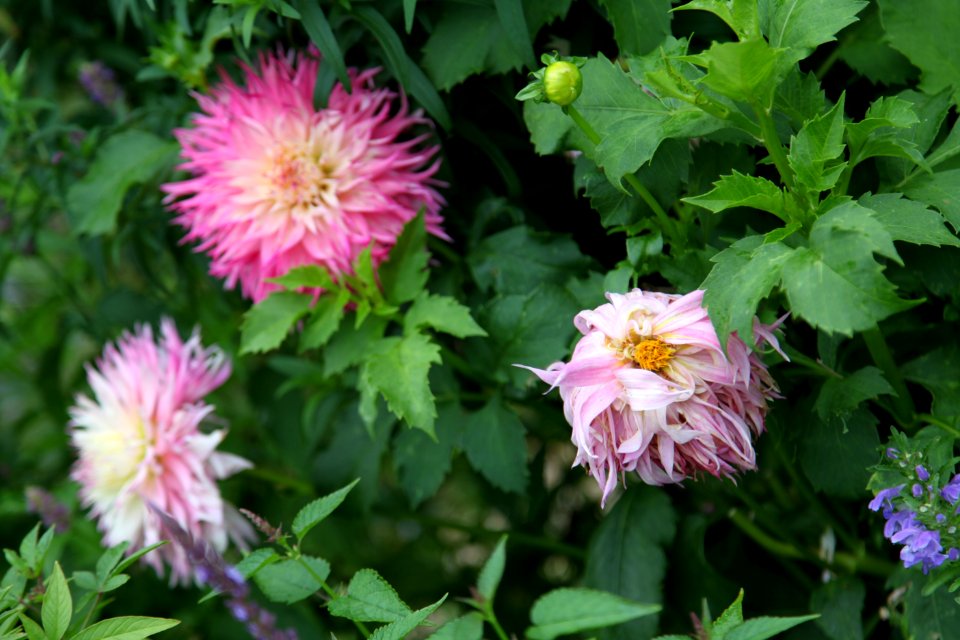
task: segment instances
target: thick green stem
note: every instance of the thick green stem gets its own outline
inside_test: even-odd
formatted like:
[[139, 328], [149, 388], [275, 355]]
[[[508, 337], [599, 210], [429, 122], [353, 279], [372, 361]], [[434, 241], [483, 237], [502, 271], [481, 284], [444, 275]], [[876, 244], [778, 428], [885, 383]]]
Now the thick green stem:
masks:
[[500, 624], [492, 610], [489, 606], [485, 612], [485, 619], [493, 628], [500, 640], [509, 640], [509, 638], [505, 631]]
[[903, 425], [911, 425], [915, 411], [912, 399], [885, 339], [878, 326], [874, 325], [874, 327], [863, 332], [862, 335], [868, 350], [875, 363], [883, 372], [885, 377], [892, 387], [897, 395], [893, 400], [893, 407], [895, 412]]
[[[655, 214], [665, 234], [673, 240], [682, 242], [682, 235], [678, 233], [674, 222], [660, 204], [643, 184], [637, 178], [633, 173], [627, 173], [624, 178], [637, 194]], [[593, 128], [572, 105], [563, 107], [564, 112], [572, 119], [594, 145], [599, 145], [602, 140], [600, 136]]]
[[795, 187], [794, 174], [788, 162], [786, 152], [781, 142], [770, 110], [754, 103], [754, 111], [760, 125], [762, 141], [780, 174], [783, 183], [792, 191]]

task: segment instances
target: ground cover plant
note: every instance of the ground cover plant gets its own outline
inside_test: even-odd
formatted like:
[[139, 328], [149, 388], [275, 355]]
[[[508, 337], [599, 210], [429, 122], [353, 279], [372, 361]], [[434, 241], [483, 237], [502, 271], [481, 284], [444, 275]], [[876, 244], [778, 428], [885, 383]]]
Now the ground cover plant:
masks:
[[951, 0], [916, 3], [887, 0], [112, 0], [96, 3], [0, 1], [0, 505], [5, 566], [0, 588], [0, 638], [95, 640], [148, 638], [349, 638], [695, 640], [960, 638], [960, 333], [960, 135], [959, 10]]

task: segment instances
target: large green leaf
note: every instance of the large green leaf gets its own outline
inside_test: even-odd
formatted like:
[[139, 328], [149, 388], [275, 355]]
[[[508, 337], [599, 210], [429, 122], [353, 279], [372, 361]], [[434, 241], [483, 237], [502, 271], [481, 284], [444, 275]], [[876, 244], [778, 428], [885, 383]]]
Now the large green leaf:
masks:
[[955, 45], [956, 35], [960, 30], [960, 13], [954, 0], [928, 0], [923, 3], [921, 11], [915, 5], [895, 0], [878, 0], [887, 41], [896, 49], [903, 53], [913, 64], [920, 68], [922, 72], [920, 86], [925, 93], [935, 93], [949, 87], [955, 91], [960, 77], [960, 51]]
[[241, 354], [267, 351], [278, 347], [296, 322], [309, 311], [313, 300], [312, 296], [288, 291], [275, 292], [254, 306], [245, 314], [241, 332]]
[[872, 210], [876, 219], [881, 223], [894, 240], [920, 245], [949, 246], [960, 246], [960, 239], [945, 226], [943, 216], [927, 207], [921, 202], [904, 198], [899, 193], [882, 194], [862, 196], [858, 201], [864, 206]]
[[290, 604], [303, 600], [321, 589], [323, 583], [329, 575], [330, 571], [329, 563], [319, 557], [301, 556], [297, 558], [286, 559], [264, 566], [254, 575], [254, 580], [267, 598], [274, 602]]
[[760, 0], [759, 5], [760, 24], [772, 47], [789, 49], [787, 55], [792, 63], [807, 57], [818, 45], [835, 40], [835, 34], [856, 20], [856, 16], [868, 3], [862, 0]]
[[780, 280], [782, 267], [790, 258], [792, 250], [780, 242], [765, 244], [760, 236], [748, 236], [711, 258], [715, 265], [701, 287], [705, 290], [704, 305], [710, 312], [710, 316], [724, 349], [729, 334], [735, 331], [748, 345], [753, 343], [753, 321], [759, 304]]
[[476, 469], [495, 486], [505, 491], [520, 493], [524, 491], [527, 481], [526, 444], [524, 427], [514, 412], [504, 405], [499, 397], [494, 397], [479, 411], [469, 415], [464, 424], [463, 448], [472, 466]]
[[[604, 518], [591, 539], [588, 549], [584, 580], [585, 586], [613, 593], [637, 602], [662, 603], [662, 582], [666, 573], [666, 558], [663, 548], [672, 541], [676, 531], [676, 516], [666, 495], [658, 489], [642, 486], [632, 486]], [[656, 629], [656, 617], [651, 616], [641, 620], [636, 620], [602, 632], [599, 637], [604, 640], [642, 640], [652, 637]], [[635, 567], [644, 567], [641, 572]]]
[[814, 590], [811, 599], [811, 608], [821, 615], [816, 624], [832, 640], [863, 640], [863, 623], [861, 618], [866, 592], [864, 584], [855, 578], [841, 578], [832, 580]]
[[179, 147], [176, 142], [166, 140], [146, 131], [128, 130], [111, 136], [99, 148], [88, 173], [80, 180], [73, 183], [67, 194], [67, 208], [75, 232], [96, 235], [111, 233], [116, 229], [117, 218], [127, 191], [135, 184], [145, 182], [161, 171], [169, 168], [175, 160]]
[[868, 366], [842, 378], [829, 378], [823, 385], [816, 401], [815, 408], [821, 419], [827, 420], [835, 416], [844, 416], [849, 414], [867, 400], [874, 399], [880, 395], [894, 393], [893, 389], [883, 376], [882, 372], [875, 367]]
[[844, 95], [840, 99], [830, 111], [807, 122], [796, 136], [791, 137], [788, 160], [799, 182], [812, 190], [818, 192], [833, 188], [847, 163], [838, 161], [845, 147], [843, 142], [844, 126]]
[[924, 174], [910, 181], [904, 189], [905, 194], [911, 198], [935, 207], [939, 210], [955, 230], [960, 230], [960, 200], [957, 196], [960, 191], [960, 169], [953, 169], [929, 175]]
[[346, 594], [330, 602], [328, 609], [332, 615], [363, 622], [393, 622], [404, 618], [413, 611], [402, 601], [393, 587], [373, 569], [361, 569], [351, 578]]
[[645, 54], [656, 48], [670, 33], [670, 14], [671, 4], [669, 0], [600, 0], [600, 4], [606, 9], [608, 17], [613, 26], [615, 38], [622, 54]]
[[314, 527], [321, 522], [342, 504], [348, 494], [359, 481], [358, 479], [332, 493], [313, 501], [302, 508], [295, 517], [291, 527], [299, 542]]
[[704, 85], [722, 95], [735, 101], [749, 103], [758, 102], [765, 108], [770, 106], [777, 86], [790, 67], [783, 62], [783, 51], [770, 47], [765, 40], [760, 38], [736, 42], [714, 43], [709, 50], [690, 59], [707, 70], [707, 74], [701, 80]]
[[436, 412], [434, 397], [429, 384], [428, 375], [432, 364], [440, 363], [440, 347], [420, 332], [397, 337], [383, 338], [366, 360], [362, 373], [376, 389], [382, 393], [391, 411], [410, 425], [433, 435]]
[[564, 588], [551, 591], [538, 599], [531, 610], [531, 619], [533, 626], [527, 629], [526, 636], [533, 640], [552, 640], [558, 636], [615, 625], [658, 612], [662, 608], [658, 605], [642, 604], [606, 592], [580, 588]]
[[808, 420], [801, 435], [800, 450], [800, 466], [815, 488], [833, 496], [853, 499], [862, 496], [870, 474], [869, 468], [876, 463], [880, 441], [876, 427], [876, 418], [864, 408], [860, 407], [843, 416]]
[[299, 14], [305, 30], [313, 43], [323, 55], [325, 62], [333, 67], [338, 79], [349, 93], [352, 89], [350, 79], [339, 43], [325, 14], [319, 3], [311, 0], [290, 0]]
[[435, 425], [435, 440], [419, 429], [401, 429], [394, 439], [391, 449], [400, 484], [411, 503], [415, 507], [436, 493], [451, 468], [451, 458], [455, 447], [459, 447], [465, 414], [459, 404], [448, 403], [439, 405], [437, 419]]
[[883, 276], [883, 268], [872, 256], [877, 253], [899, 262], [891, 236], [869, 210], [854, 202], [847, 202], [833, 209], [818, 219], [811, 230], [810, 246], [795, 249], [783, 266], [782, 280], [792, 311], [812, 324], [829, 332], [847, 335], [873, 327], [878, 321], [915, 304], [897, 297], [894, 285]]
[[73, 640], [141, 640], [171, 628], [181, 623], [176, 620], [160, 618], [134, 616], [126, 616], [107, 619], [97, 622], [70, 638]]

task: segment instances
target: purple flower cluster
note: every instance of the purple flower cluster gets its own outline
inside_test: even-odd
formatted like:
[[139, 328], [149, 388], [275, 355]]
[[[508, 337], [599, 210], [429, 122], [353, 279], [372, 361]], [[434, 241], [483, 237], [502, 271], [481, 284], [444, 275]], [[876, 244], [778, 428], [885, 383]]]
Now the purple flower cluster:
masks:
[[84, 89], [93, 101], [105, 107], [111, 106], [123, 97], [123, 91], [117, 83], [112, 69], [99, 60], [82, 64], [78, 73], [79, 80]]
[[252, 638], [256, 640], [299, 640], [294, 629], [277, 629], [274, 615], [249, 598], [249, 587], [240, 571], [233, 566], [226, 563], [222, 556], [203, 540], [196, 540], [173, 519], [158, 509], [153, 508], [153, 512], [159, 517], [162, 527], [173, 543], [183, 548], [194, 568], [194, 574], [198, 583], [207, 585], [229, 598], [226, 603], [227, 608], [236, 619], [244, 624]]
[[[892, 543], [903, 545], [899, 556], [907, 568], [920, 564], [924, 574], [948, 561], [960, 560], [960, 549], [951, 546], [945, 553], [941, 538], [940, 526], [948, 520], [947, 515], [935, 509], [931, 510], [930, 505], [924, 505], [915, 510], [902, 503], [896, 508], [893, 500], [900, 496], [906, 484], [901, 484], [880, 491], [868, 506], [873, 511], [881, 511], [886, 521], [883, 533]], [[939, 496], [953, 507], [960, 498], [960, 474], [956, 474], [939, 492]], [[929, 493], [931, 499], [936, 500], [937, 496], [933, 495], [933, 486], [913, 483], [910, 493], [916, 500]], [[915, 467], [916, 479], [926, 483], [930, 478], [929, 472], [921, 464]], [[926, 524], [922, 522], [918, 511], [931, 514], [934, 520]]]

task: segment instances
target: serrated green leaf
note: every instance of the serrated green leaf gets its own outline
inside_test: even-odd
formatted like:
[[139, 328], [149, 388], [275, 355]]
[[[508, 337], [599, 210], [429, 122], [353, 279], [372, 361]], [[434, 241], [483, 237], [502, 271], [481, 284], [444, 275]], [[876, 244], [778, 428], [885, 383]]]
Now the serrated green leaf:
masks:
[[446, 623], [430, 636], [430, 640], [482, 640], [483, 632], [483, 618], [477, 612], [472, 612], [458, 618], [453, 619]]
[[435, 295], [422, 292], [407, 311], [404, 317], [404, 332], [408, 334], [416, 331], [422, 327], [429, 327], [441, 332], [461, 338], [473, 336], [487, 336], [486, 332], [479, 326], [471, 316], [469, 308], [461, 304], [452, 297]]
[[159, 618], [136, 616], [122, 616], [108, 619], [95, 623], [72, 637], [71, 640], [141, 640], [181, 624], [178, 620]]
[[300, 542], [308, 532], [332, 513], [335, 509], [341, 505], [349, 493], [359, 481], [359, 477], [342, 488], [315, 500], [303, 507], [296, 515], [291, 526], [292, 530]]
[[332, 66], [339, 81], [348, 93], [352, 91], [351, 82], [340, 46], [328, 20], [320, 4], [311, 0], [290, 0], [292, 5], [299, 14], [305, 30], [313, 43], [322, 53], [324, 61]]
[[413, 612], [402, 619], [391, 623], [375, 630], [370, 636], [370, 640], [402, 640], [412, 631], [417, 627], [445, 601], [447, 596], [445, 594], [440, 600], [428, 606]]
[[782, 243], [766, 243], [758, 236], [750, 236], [738, 241], [712, 258], [715, 265], [701, 287], [705, 290], [704, 305], [710, 312], [710, 317], [725, 350], [728, 335], [735, 331], [748, 345], [753, 343], [753, 322], [760, 301], [767, 297], [774, 286], [780, 281], [782, 268], [790, 258], [792, 250]]
[[408, 616], [413, 611], [400, 598], [393, 587], [375, 571], [371, 569], [361, 569], [354, 574], [349, 583], [347, 594], [331, 601], [327, 609], [332, 615], [362, 622], [395, 622]]
[[264, 566], [254, 575], [254, 579], [260, 589], [270, 601], [291, 604], [307, 598], [322, 588], [323, 583], [329, 575], [330, 569], [329, 563], [321, 558], [301, 556], [294, 559], [286, 559]]
[[960, 169], [953, 169], [929, 175], [922, 175], [910, 181], [904, 189], [904, 193], [911, 198], [935, 207], [939, 210], [955, 230], [960, 230], [960, 198], [956, 197], [960, 189]]
[[867, 136], [879, 129], [886, 128], [907, 128], [917, 124], [919, 120], [911, 102], [894, 96], [892, 97], [883, 97], [872, 103], [863, 120], [855, 123], [848, 123], [846, 127], [848, 137], [852, 148], [860, 148], [866, 140]]
[[557, 636], [616, 625], [658, 612], [662, 608], [658, 605], [642, 604], [605, 592], [580, 588], [561, 588], [547, 593], [535, 602], [531, 611], [531, 620], [534, 625], [526, 630], [526, 636], [534, 640], [551, 640]]
[[568, 236], [535, 232], [527, 226], [517, 226], [487, 237], [472, 251], [467, 260], [474, 279], [483, 291], [493, 290], [500, 293], [528, 293], [539, 284], [546, 282], [561, 284], [567, 281], [571, 275], [582, 273], [592, 262], [581, 253], [577, 244]]
[[273, 293], [268, 297], [255, 305], [244, 314], [244, 319], [241, 329], [241, 354], [264, 352], [278, 347], [296, 322], [309, 311], [313, 300], [312, 296], [293, 292], [283, 291]]
[[369, 318], [357, 327], [355, 322], [348, 321], [341, 324], [341, 328], [334, 334], [323, 351], [324, 362], [323, 375], [330, 376], [343, 372], [348, 368], [362, 362], [371, 348], [379, 342], [388, 324], [388, 319], [375, 316]]
[[743, 623], [742, 603], [744, 595], [743, 589], [741, 589], [738, 594], [737, 598], [727, 607], [710, 627], [710, 635], [722, 638], [733, 629]]
[[504, 572], [506, 557], [506, 545], [508, 536], [503, 534], [479, 573], [477, 583], [477, 589], [479, 593], [491, 606]]
[[351, 297], [348, 290], [341, 290], [335, 294], [329, 293], [320, 297], [310, 313], [310, 317], [300, 337], [299, 348], [300, 352], [311, 349], [315, 349], [325, 345], [338, 328], [344, 315], [346, 305]]
[[423, 289], [430, 274], [426, 269], [428, 258], [426, 250], [426, 231], [423, 211], [407, 223], [390, 252], [388, 259], [380, 266], [379, 273], [386, 299], [395, 304], [400, 304], [414, 299]]
[[867, 78], [872, 83], [890, 86], [905, 84], [915, 74], [914, 69], [908, 59], [889, 45], [884, 38], [885, 33], [880, 20], [879, 12], [874, 5], [862, 13], [858, 23], [847, 30], [837, 50], [838, 57], [853, 70]]
[[608, 18], [614, 29], [614, 35], [622, 55], [627, 54], [645, 54], [655, 49], [670, 33], [670, 13], [671, 5], [669, 0], [600, 0], [600, 4], [606, 9]]
[[67, 192], [67, 208], [75, 232], [79, 234], [101, 235], [111, 233], [116, 229], [117, 218], [127, 191], [135, 184], [146, 182], [159, 172], [169, 168], [173, 163], [179, 150], [178, 144], [144, 131], [128, 130], [111, 136], [99, 148], [89, 171], [81, 180], [74, 182]]
[[436, 412], [434, 396], [430, 388], [428, 376], [431, 366], [441, 362], [439, 346], [428, 337], [418, 332], [398, 337], [383, 338], [368, 356], [361, 373], [384, 397], [390, 410], [399, 418], [405, 420], [411, 427], [422, 429], [433, 437]]
[[525, 429], [515, 413], [503, 405], [499, 396], [495, 396], [479, 411], [469, 415], [464, 422], [463, 447], [468, 459], [473, 467], [495, 486], [505, 491], [522, 493], [526, 487], [527, 475]]
[[44, 631], [49, 640], [60, 640], [66, 632], [73, 614], [73, 603], [68, 584], [59, 563], [55, 561], [53, 570], [46, 583], [46, 589], [41, 610], [41, 619]]
[[782, 632], [808, 621], [818, 618], [818, 613], [804, 616], [790, 617], [760, 617], [747, 620], [728, 634], [724, 640], [764, 640], [777, 636]]
[[955, 33], [960, 32], [960, 16], [955, 3], [950, 0], [930, 0], [924, 3], [922, 11], [918, 11], [908, 3], [897, 2], [893, 0], [878, 0], [886, 41], [902, 53], [921, 70], [920, 89], [926, 93], [933, 94], [951, 86], [956, 92], [957, 80], [960, 75], [960, 52], [953, 45]]
[[848, 25], [856, 21], [856, 16], [868, 3], [861, 0], [760, 0], [759, 5], [760, 24], [772, 47], [790, 49], [787, 55], [791, 63], [807, 57], [818, 45], [835, 40], [835, 34]]
[[425, 500], [436, 493], [451, 468], [451, 459], [454, 447], [459, 445], [465, 414], [459, 404], [448, 403], [439, 406], [435, 430], [436, 440], [431, 439], [426, 433], [417, 429], [401, 429], [395, 438], [391, 448], [400, 483], [412, 506], [416, 507]]
[[949, 246], [960, 246], [960, 239], [945, 226], [943, 217], [938, 213], [926, 207], [923, 203], [903, 198], [901, 194], [892, 193], [862, 196], [859, 201], [862, 205], [872, 210], [876, 219], [881, 223], [894, 240], [920, 245]]
[[749, 207], [773, 213], [785, 221], [790, 219], [784, 192], [772, 182], [764, 178], [746, 175], [735, 171], [732, 175], [723, 176], [715, 182], [712, 190], [700, 196], [682, 198], [683, 201], [705, 208], [715, 213], [734, 207]]
[[845, 147], [843, 140], [844, 127], [843, 116], [845, 96], [841, 95], [840, 99], [830, 111], [806, 123], [797, 135], [791, 137], [788, 161], [800, 182], [813, 191], [824, 191], [833, 187], [836, 183], [846, 163], [838, 161]]
[[829, 332], [847, 335], [870, 328], [889, 315], [910, 307], [913, 303], [897, 297], [894, 286], [882, 274], [883, 268], [873, 258], [874, 252], [899, 260], [890, 235], [870, 211], [852, 201], [831, 210], [820, 218], [812, 227], [810, 247], [796, 248], [783, 266], [782, 280], [792, 310], [811, 324]]
[[[666, 574], [667, 563], [664, 548], [671, 543], [676, 533], [676, 515], [665, 493], [652, 487], [633, 486], [604, 517], [589, 542], [584, 580], [585, 586], [609, 592], [636, 601], [659, 603], [663, 601], [662, 582]], [[607, 640], [633, 640], [652, 636], [656, 630], [657, 618], [653, 616], [640, 620], [635, 620], [601, 634]], [[644, 571], [631, 571], [628, 567], [644, 567]]]
[[494, 4], [500, 24], [506, 37], [506, 46], [511, 47], [526, 67], [531, 68], [536, 67], [536, 61], [534, 55], [533, 46], [527, 26], [524, 14], [523, 3], [519, 0], [494, 0]]
[[324, 268], [318, 265], [302, 265], [291, 269], [282, 276], [268, 279], [269, 281], [280, 285], [287, 289], [294, 290], [301, 288], [311, 288], [330, 289], [336, 286], [328, 271]]
[[745, 40], [753, 38], [760, 34], [758, 4], [755, 0], [734, 0], [730, 3], [726, 0], [693, 0], [684, 5], [674, 8], [674, 10], [703, 10], [714, 14], [726, 23], [737, 34], [739, 39]]
[[867, 400], [873, 399], [882, 394], [891, 394], [895, 392], [883, 376], [882, 372], [875, 367], [867, 366], [841, 379], [835, 378], [828, 379], [822, 387], [815, 404], [815, 408], [821, 419], [827, 420], [833, 416], [840, 416], [847, 415]]
[[249, 578], [254, 575], [264, 566], [272, 562], [280, 556], [272, 548], [262, 548], [254, 550], [248, 554], [234, 566], [245, 578]]
[[718, 93], [735, 101], [752, 103], [757, 102], [766, 108], [771, 105], [776, 87], [789, 69], [782, 61], [783, 54], [782, 50], [771, 48], [764, 39], [753, 39], [737, 42], [715, 43], [705, 52], [687, 59], [706, 68], [707, 72], [700, 82]]

